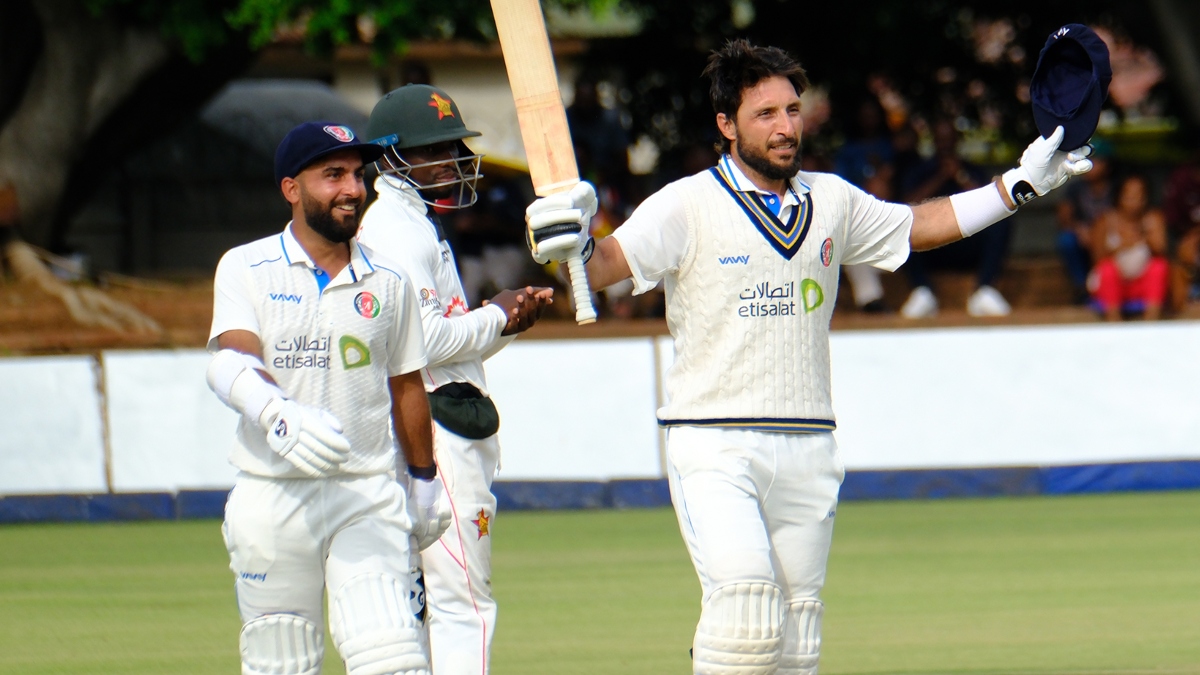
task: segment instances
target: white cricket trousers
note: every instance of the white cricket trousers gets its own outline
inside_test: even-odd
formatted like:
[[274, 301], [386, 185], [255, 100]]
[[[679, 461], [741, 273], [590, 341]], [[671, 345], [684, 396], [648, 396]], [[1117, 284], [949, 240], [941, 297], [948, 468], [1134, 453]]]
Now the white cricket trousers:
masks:
[[454, 513], [451, 526], [438, 542], [421, 553], [429, 612], [428, 622], [434, 675], [484, 675], [489, 672], [490, 653], [497, 612], [491, 585], [491, 530], [496, 512], [496, 499], [490, 491], [499, 460], [499, 444], [496, 436], [478, 440], [464, 438], [434, 423], [434, 448], [439, 478], [443, 483]]
[[[700, 580], [705, 603], [715, 589], [741, 582], [777, 584], [788, 604], [818, 599], [824, 583], [840, 486], [845, 472], [832, 433], [778, 433], [679, 426], [668, 429], [668, 475], [671, 494], [684, 540]], [[785, 634], [785, 653], [799, 637]], [[819, 623], [815, 640], [819, 645]]]
[[411, 520], [406, 510], [405, 491], [388, 475], [345, 475], [319, 479], [286, 479], [261, 477], [240, 472], [226, 505], [223, 533], [235, 578], [238, 606], [244, 622], [272, 613], [294, 613], [324, 627], [323, 594], [326, 586], [332, 599], [345, 582], [365, 574], [386, 574], [407, 586], [413, 599], [406, 611], [419, 613], [421, 598], [413, 590], [416, 571], [410, 551]]

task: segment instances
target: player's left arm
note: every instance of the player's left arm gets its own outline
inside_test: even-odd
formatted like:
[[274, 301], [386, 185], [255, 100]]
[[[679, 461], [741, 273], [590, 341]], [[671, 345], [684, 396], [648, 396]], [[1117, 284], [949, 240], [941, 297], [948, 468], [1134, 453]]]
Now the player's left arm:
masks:
[[1024, 151], [1018, 166], [986, 186], [912, 206], [913, 222], [910, 234], [910, 248], [915, 251], [927, 250], [945, 245], [972, 235], [1013, 214], [1018, 207], [1061, 186], [1072, 176], [1084, 174], [1093, 167], [1087, 158], [1091, 151], [1090, 145], [1068, 153], [1058, 149], [1063, 136], [1063, 130], [1060, 126], [1049, 138], [1038, 137]]
[[[414, 371], [409, 373], [390, 377], [388, 383], [392, 401], [392, 415], [396, 437], [406, 464], [414, 474], [424, 470], [433, 471], [434, 462], [432, 440], [432, 426], [428, 402], [420, 371]], [[404, 467], [397, 467], [402, 476]]]
[[[387, 374], [392, 403], [392, 421], [402, 455], [407, 465], [433, 472], [432, 425], [428, 402], [421, 371], [428, 363], [422, 322], [417, 297], [408, 279], [397, 274], [394, 280], [397, 286], [393, 311], [389, 317]], [[407, 472], [397, 457], [398, 476]]]

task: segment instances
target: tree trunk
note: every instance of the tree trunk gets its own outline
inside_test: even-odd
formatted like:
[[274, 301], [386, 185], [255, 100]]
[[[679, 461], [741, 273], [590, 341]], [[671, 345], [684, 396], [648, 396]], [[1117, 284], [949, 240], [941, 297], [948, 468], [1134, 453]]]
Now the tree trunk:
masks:
[[113, 21], [94, 17], [74, 0], [33, 0], [32, 5], [43, 27], [43, 46], [25, 87], [24, 95], [0, 131], [0, 189], [8, 186], [15, 195], [21, 235], [29, 242], [44, 247], [49, 246], [55, 214], [70, 171], [91, 136], [146, 75], [164, 63], [170, 54], [165, 41], [152, 29], [122, 26]]
[[1166, 46], [1166, 50], [1178, 91], [1184, 100], [1192, 123], [1200, 126], [1200, 52], [1197, 48], [1197, 28], [1200, 28], [1195, 7], [1190, 3], [1183, 3], [1176, 0], [1150, 0], [1150, 4], [1158, 23]]
[[0, 5], [0, 126], [4, 123], [20, 102], [37, 58], [41, 54], [43, 45], [41, 24], [36, 13], [28, 0], [9, 0]]

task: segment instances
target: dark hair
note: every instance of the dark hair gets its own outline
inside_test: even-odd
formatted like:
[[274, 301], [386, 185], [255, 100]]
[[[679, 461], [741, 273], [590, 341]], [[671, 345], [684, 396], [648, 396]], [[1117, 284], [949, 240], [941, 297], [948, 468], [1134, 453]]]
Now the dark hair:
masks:
[[[742, 101], [743, 92], [769, 77], [780, 76], [787, 78], [796, 89], [797, 94], [801, 94], [810, 86], [805, 71], [789, 54], [779, 48], [755, 46], [745, 39], [729, 40], [722, 48], [711, 53], [703, 73], [710, 81], [710, 96], [714, 112], [734, 119]], [[722, 153], [728, 152], [730, 148], [729, 140], [722, 135], [720, 149]]]

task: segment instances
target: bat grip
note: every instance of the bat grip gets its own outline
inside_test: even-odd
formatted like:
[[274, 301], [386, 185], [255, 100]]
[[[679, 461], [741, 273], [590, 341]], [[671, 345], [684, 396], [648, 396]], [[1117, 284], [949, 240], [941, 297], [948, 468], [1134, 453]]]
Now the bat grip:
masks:
[[589, 324], [596, 321], [597, 316], [591, 301], [591, 294], [583, 260], [579, 255], [573, 255], [566, 261], [576, 308], [576, 320], [579, 325]]

